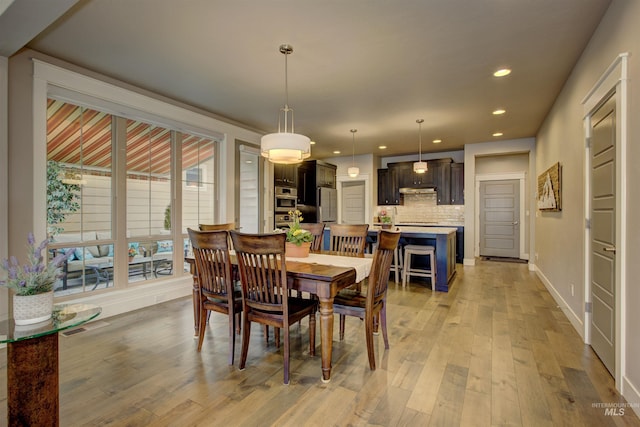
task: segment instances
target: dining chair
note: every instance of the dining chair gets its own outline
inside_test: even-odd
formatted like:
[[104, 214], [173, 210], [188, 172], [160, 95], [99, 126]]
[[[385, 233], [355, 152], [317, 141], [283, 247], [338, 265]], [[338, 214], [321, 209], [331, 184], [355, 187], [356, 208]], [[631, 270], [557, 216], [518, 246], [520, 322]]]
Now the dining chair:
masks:
[[374, 252], [372, 267], [368, 277], [368, 284], [364, 294], [348, 289], [341, 290], [334, 299], [334, 312], [340, 316], [340, 340], [344, 340], [345, 316], [355, 316], [365, 321], [365, 334], [370, 370], [376, 370], [375, 355], [373, 343], [374, 323], [378, 317], [384, 340], [385, 349], [389, 349], [389, 344], [386, 323], [386, 296], [388, 285], [390, 269], [396, 247], [400, 238], [400, 232], [394, 231], [380, 230], [378, 237], [378, 245]]
[[315, 353], [315, 314], [317, 305], [316, 301], [289, 296], [287, 281], [287, 274], [285, 260], [285, 233], [267, 234], [249, 234], [231, 231], [231, 235], [236, 254], [242, 289], [243, 319], [242, 349], [240, 367], [241, 371], [245, 368], [251, 332], [251, 321], [284, 330], [284, 384], [289, 384], [290, 339], [289, 326], [309, 315], [309, 351], [312, 357]]
[[213, 311], [228, 315], [229, 347], [229, 366], [234, 364], [236, 328], [239, 332], [242, 305], [241, 292], [234, 287], [229, 251], [229, 240], [228, 231], [199, 231], [188, 229], [188, 232], [192, 246], [196, 269], [196, 274], [199, 286], [199, 295], [200, 311], [198, 338], [198, 349], [199, 353], [202, 347], [208, 316]]
[[301, 228], [310, 232], [314, 237], [311, 246], [310, 250], [313, 252], [317, 252], [323, 250], [322, 246], [325, 223], [302, 223]]
[[199, 224], [199, 230], [202, 231], [214, 231], [227, 230], [231, 230], [235, 229], [235, 223], [223, 223], [221, 224]]
[[364, 254], [369, 224], [330, 224], [330, 241], [329, 250], [341, 255], [357, 255]]

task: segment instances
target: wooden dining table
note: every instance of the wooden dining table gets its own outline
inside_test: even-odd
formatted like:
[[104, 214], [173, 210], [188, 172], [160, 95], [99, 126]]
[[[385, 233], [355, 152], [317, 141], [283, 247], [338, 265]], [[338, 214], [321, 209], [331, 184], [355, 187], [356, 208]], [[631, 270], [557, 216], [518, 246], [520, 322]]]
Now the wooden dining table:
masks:
[[[286, 262], [288, 285], [290, 289], [317, 295], [319, 302], [321, 345], [322, 371], [322, 382], [330, 382], [331, 368], [334, 320], [333, 301], [337, 293], [342, 289], [364, 279], [368, 275], [372, 262], [372, 257], [355, 257], [339, 256], [326, 252], [321, 254], [310, 254], [309, 258], [287, 258]], [[200, 311], [199, 296], [199, 287], [195, 273], [195, 261], [191, 258], [185, 258], [191, 264], [191, 271], [194, 276], [193, 299], [194, 321], [194, 329], [197, 336], [199, 326]], [[232, 253], [231, 260], [235, 266], [236, 258]]]

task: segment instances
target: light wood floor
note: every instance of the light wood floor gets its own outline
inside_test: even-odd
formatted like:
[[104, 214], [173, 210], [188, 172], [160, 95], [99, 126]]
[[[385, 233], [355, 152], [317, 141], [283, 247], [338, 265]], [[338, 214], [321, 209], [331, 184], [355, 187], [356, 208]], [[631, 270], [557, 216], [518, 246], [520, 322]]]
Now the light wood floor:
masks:
[[[276, 349], [272, 340], [266, 345], [260, 327], [254, 325], [246, 371], [237, 370], [241, 340], [237, 342], [236, 366], [227, 366], [226, 317], [213, 313], [201, 354], [192, 335], [191, 299], [173, 301], [96, 323], [100, 327], [67, 337], [60, 335], [61, 425], [172, 426], [285, 425], [476, 426], [518, 425], [527, 426], [640, 426], [639, 420], [628, 406], [621, 416], [605, 415], [605, 410], [593, 406], [600, 403], [626, 402], [614, 388], [613, 380], [589, 347], [585, 346], [547, 291], [526, 265], [481, 261], [474, 267], [458, 267], [458, 275], [449, 293], [433, 293], [425, 283], [411, 283], [405, 290], [391, 282], [388, 300], [390, 350], [384, 351], [381, 335], [376, 340], [378, 370], [371, 372], [368, 367], [362, 322], [352, 318], [347, 319], [347, 335], [342, 343], [337, 340], [337, 318], [335, 324], [332, 382], [325, 384], [320, 381], [320, 358], [308, 356], [308, 322], [292, 327], [292, 378], [289, 387], [282, 384], [282, 349]], [[0, 376], [6, 380], [6, 354], [0, 358]]]

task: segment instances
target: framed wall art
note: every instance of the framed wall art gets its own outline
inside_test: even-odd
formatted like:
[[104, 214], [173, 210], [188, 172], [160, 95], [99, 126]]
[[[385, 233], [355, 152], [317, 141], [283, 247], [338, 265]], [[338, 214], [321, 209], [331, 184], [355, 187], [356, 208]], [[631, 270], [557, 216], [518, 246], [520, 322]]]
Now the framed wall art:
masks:
[[538, 176], [538, 195], [537, 206], [539, 210], [546, 211], [561, 211], [561, 176], [562, 168], [559, 162], [557, 162], [544, 172]]

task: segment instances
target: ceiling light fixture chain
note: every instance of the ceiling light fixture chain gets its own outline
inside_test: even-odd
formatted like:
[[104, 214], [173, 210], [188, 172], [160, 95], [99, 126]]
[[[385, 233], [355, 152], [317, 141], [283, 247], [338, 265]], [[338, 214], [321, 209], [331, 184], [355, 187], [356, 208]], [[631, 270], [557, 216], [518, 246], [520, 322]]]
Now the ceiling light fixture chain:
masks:
[[359, 168], [355, 166], [355, 134], [357, 131], [357, 129], [351, 129], [350, 131], [352, 134], [352, 165], [347, 171], [349, 176], [353, 178], [357, 177], [359, 174]]
[[424, 121], [424, 119], [417, 119], [416, 122], [419, 126], [419, 161], [414, 163], [413, 165], [413, 169], [415, 173], [419, 173], [420, 174], [424, 173], [428, 170], [427, 163], [422, 161], [421, 156], [421, 147], [422, 143], [421, 134], [421, 128], [422, 124]]

